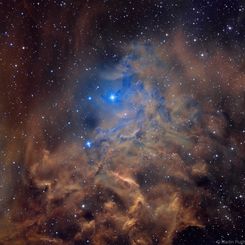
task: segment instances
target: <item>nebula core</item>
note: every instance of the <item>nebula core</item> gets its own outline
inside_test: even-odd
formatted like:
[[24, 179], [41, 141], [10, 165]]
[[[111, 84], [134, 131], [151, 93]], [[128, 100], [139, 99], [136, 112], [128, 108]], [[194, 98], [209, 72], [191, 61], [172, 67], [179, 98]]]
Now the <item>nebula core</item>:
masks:
[[50, 0], [30, 1], [26, 0], [14, 1], [0, 1], [0, 114], [0, 145], [0, 245], [124, 245], [245, 244], [245, 148], [245, 123], [244, 119], [245, 97], [245, 65], [244, 61], [245, 43], [245, 7], [243, 1], [181, 1], [159, 0], [126, 1], [99, 0], [61, 1]]

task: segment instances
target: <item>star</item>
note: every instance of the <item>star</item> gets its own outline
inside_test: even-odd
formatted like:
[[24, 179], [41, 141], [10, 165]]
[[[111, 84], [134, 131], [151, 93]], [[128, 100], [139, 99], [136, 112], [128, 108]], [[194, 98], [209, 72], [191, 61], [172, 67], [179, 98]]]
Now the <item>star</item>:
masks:
[[109, 98], [113, 103], [116, 99], [116, 96], [113, 94], [112, 93], [109, 97]]
[[90, 141], [86, 141], [85, 145], [87, 148], [91, 148], [92, 146], [92, 142]]

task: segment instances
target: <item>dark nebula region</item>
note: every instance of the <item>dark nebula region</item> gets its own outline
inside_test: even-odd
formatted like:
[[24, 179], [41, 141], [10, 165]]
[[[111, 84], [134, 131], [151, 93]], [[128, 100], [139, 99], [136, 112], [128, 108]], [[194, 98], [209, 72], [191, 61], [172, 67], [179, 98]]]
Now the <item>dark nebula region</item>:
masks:
[[0, 196], [0, 245], [180, 245], [245, 244], [245, 125], [244, 104], [245, 92], [245, 2], [237, 0], [89, 0], [2, 0], [0, 4]]

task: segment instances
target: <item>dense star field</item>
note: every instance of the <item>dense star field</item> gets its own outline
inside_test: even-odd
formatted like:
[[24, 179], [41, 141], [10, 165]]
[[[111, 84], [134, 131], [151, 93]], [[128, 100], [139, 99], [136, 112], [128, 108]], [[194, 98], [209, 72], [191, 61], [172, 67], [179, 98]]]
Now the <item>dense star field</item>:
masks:
[[180, 245], [245, 244], [245, 63], [244, 59], [245, 45], [245, 2], [237, 0], [224, 1], [220, 0], [73, 0], [2, 0], [0, 4], [0, 206], [0, 245]]

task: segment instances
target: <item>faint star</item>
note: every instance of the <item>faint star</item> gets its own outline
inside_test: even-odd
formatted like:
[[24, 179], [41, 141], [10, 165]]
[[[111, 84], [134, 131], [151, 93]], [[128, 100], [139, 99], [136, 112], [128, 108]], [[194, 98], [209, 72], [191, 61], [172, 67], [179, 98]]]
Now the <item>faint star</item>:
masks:
[[91, 148], [92, 144], [92, 142], [90, 141], [86, 141], [85, 145], [86, 145], [87, 148]]

